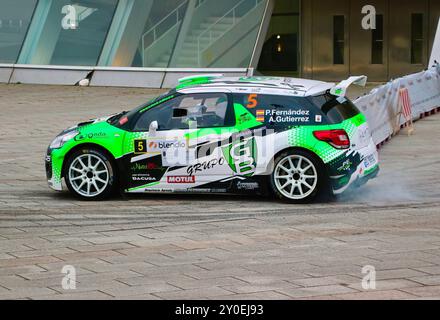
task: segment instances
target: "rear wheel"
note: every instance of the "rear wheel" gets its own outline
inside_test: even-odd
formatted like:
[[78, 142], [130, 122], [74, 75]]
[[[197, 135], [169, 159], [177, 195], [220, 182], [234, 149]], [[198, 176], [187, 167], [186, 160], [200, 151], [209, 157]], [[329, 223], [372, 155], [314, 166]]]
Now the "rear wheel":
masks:
[[95, 149], [81, 149], [72, 154], [67, 161], [65, 178], [68, 189], [76, 196], [86, 200], [100, 200], [109, 197], [115, 189], [116, 185], [116, 177], [113, 163], [109, 157], [102, 151]]
[[271, 179], [271, 185], [274, 192], [277, 197], [283, 200], [294, 203], [306, 203], [315, 200], [319, 194], [325, 190], [326, 180], [322, 163], [311, 153], [301, 150], [291, 150], [283, 153], [275, 159], [275, 164]]

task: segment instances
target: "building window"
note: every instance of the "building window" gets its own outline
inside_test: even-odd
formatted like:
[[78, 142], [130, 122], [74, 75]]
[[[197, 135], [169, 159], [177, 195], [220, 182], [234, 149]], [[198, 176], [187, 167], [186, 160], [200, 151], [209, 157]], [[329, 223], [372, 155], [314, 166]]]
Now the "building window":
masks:
[[21, 47], [29, 26], [36, 4], [37, 0], [2, 0], [0, 6], [1, 6], [0, 15], [0, 63], [16, 63]]
[[[249, 66], [263, 16], [268, 0], [244, 0], [240, 1], [230, 0], [220, 1], [216, 0], [125, 0], [119, 2], [119, 6], [99, 61], [100, 65], [165, 68], [169, 67], [184, 68], [224, 68], [245, 67]], [[286, 48], [279, 48], [284, 52]], [[132, 5], [127, 6], [126, 1]]]
[[423, 64], [423, 45], [424, 41], [423, 22], [423, 14], [416, 13], [418, 14], [412, 14], [411, 19], [411, 64]]
[[100, 0], [76, 1], [71, 4], [68, 0], [59, 1], [39, 0], [35, 12], [33, 20], [17, 63], [31, 64], [56, 65], [94, 66], [96, 65], [116, 8], [118, 0]]
[[377, 15], [376, 18], [376, 29], [372, 29], [372, 45], [371, 58], [372, 64], [383, 64], [383, 53], [384, 31], [383, 27], [384, 25], [383, 20], [384, 22], [383, 15]]
[[333, 35], [333, 64], [338, 65], [344, 64], [345, 52], [345, 16], [341, 15], [333, 16], [333, 26], [334, 30]]

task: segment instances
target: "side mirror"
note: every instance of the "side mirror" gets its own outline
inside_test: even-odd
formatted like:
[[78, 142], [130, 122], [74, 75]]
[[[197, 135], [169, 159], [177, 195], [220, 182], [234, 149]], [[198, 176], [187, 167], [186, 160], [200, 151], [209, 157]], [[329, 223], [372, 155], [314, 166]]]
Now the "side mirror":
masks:
[[157, 121], [152, 121], [149, 126], [149, 135], [155, 135], [157, 130], [159, 126]]

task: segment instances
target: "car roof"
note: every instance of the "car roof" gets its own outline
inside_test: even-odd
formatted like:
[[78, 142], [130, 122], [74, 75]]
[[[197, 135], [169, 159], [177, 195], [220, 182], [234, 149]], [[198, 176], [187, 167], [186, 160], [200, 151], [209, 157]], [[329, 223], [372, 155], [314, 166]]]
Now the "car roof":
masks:
[[225, 77], [216, 74], [214, 75], [202, 75], [187, 77], [179, 80], [179, 84], [176, 88], [176, 91], [183, 93], [212, 92], [230, 92], [272, 94], [279, 95], [302, 96], [312, 96], [324, 93], [332, 88], [336, 84], [313, 80], [296, 78], [282, 77], [229, 77]]

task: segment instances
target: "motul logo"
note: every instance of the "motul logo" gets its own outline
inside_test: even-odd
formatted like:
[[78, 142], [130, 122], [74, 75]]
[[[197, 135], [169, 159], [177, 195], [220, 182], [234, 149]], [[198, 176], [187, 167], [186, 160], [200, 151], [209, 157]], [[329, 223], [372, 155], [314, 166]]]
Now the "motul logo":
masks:
[[167, 177], [167, 182], [170, 183], [195, 183], [195, 176], [171, 176]]

